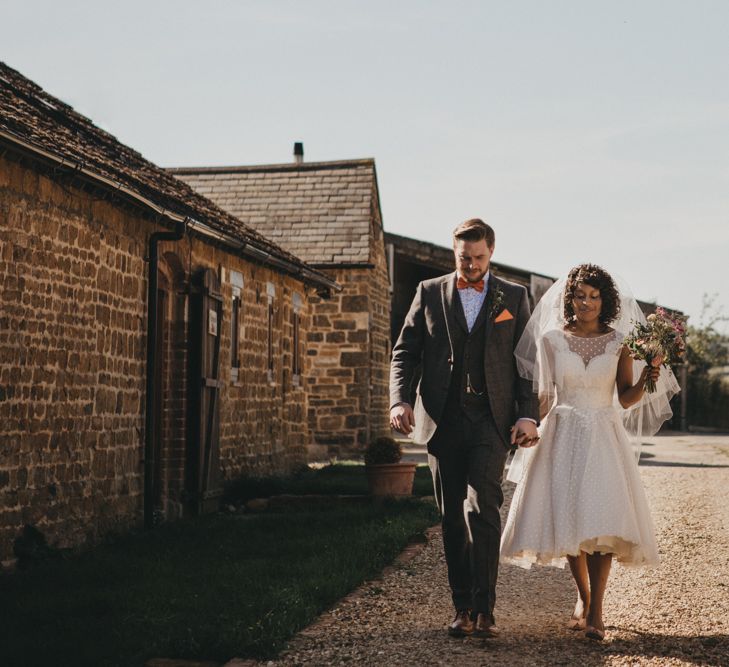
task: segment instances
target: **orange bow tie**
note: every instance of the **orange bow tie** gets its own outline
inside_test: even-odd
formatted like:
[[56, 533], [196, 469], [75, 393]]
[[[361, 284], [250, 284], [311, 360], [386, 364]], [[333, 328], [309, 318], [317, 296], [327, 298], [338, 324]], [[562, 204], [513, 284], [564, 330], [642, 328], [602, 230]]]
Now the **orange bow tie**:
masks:
[[457, 282], [457, 289], [462, 290], [462, 289], [473, 288], [479, 292], [483, 292], [485, 287], [483, 278], [477, 282], [470, 282], [459, 276]]

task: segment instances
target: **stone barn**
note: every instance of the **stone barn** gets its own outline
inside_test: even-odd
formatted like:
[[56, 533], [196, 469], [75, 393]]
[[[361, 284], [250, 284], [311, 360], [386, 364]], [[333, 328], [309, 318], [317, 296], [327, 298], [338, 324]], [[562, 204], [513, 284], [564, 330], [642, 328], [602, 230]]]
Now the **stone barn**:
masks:
[[307, 337], [307, 354], [312, 364], [309, 404], [309, 425], [312, 436], [310, 452], [313, 459], [360, 452], [368, 440], [389, 432], [388, 392], [390, 345], [390, 303], [389, 282], [375, 163], [370, 159], [304, 163], [302, 144], [295, 144], [296, 162], [261, 166], [197, 167], [170, 169], [173, 174], [238, 218], [342, 285], [343, 291], [330, 300], [314, 300], [313, 325]]
[[[319, 386], [321, 371], [306, 354], [312, 331], [311, 295], [320, 319], [325, 296], [340, 289], [336, 282], [226, 212], [4, 64], [0, 63], [0, 498], [0, 560], [12, 561], [14, 541], [24, 524], [34, 525], [54, 546], [67, 547], [107, 533], [214, 509], [225, 482], [244, 474], [283, 473], [305, 462], [309, 440], [307, 389], [313, 369]], [[332, 333], [358, 332], [361, 315], [353, 311], [346, 326], [333, 317]]]

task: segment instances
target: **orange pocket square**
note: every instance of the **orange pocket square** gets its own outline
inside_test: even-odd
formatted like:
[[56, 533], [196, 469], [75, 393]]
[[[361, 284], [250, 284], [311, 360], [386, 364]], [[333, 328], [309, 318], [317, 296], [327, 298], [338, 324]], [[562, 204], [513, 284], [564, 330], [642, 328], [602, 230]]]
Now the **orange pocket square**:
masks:
[[508, 321], [514, 319], [514, 317], [506, 307], [495, 319], [494, 322], [497, 323]]

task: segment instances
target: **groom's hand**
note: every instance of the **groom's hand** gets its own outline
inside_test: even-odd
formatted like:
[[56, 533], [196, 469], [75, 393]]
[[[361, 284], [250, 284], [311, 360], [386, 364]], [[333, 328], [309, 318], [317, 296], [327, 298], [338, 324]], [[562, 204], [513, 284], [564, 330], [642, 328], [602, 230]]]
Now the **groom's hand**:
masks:
[[390, 409], [390, 423], [393, 429], [403, 434], [407, 435], [411, 433], [415, 425], [414, 413], [412, 407], [407, 403], [401, 403]]
[[539, 440], [536, 424], [532, 421], [528, 419], [519, 419], [511, 429], [511, 444], [522, 447], [531, 447], [536, 445]]

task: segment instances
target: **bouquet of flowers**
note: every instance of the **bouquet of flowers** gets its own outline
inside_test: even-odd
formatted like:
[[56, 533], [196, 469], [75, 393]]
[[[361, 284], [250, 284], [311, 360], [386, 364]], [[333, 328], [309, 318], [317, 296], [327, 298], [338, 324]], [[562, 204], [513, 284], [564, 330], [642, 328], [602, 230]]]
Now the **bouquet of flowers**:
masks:
[[[666, 367], [682, 360], [686, 353], [685, 333], [686, 317], [669, 315], [665, 309], [658, 307], [655, 313], [648, 315], [646, 323], [636, 322], [633, 330], [623, 341], [634, 359], [644, 361], [649, 365], [655, 367], [662, 365]], [[655, 384], [650, 378], [646, 381], [645, 390], [650, 393], [656, 390]]]

